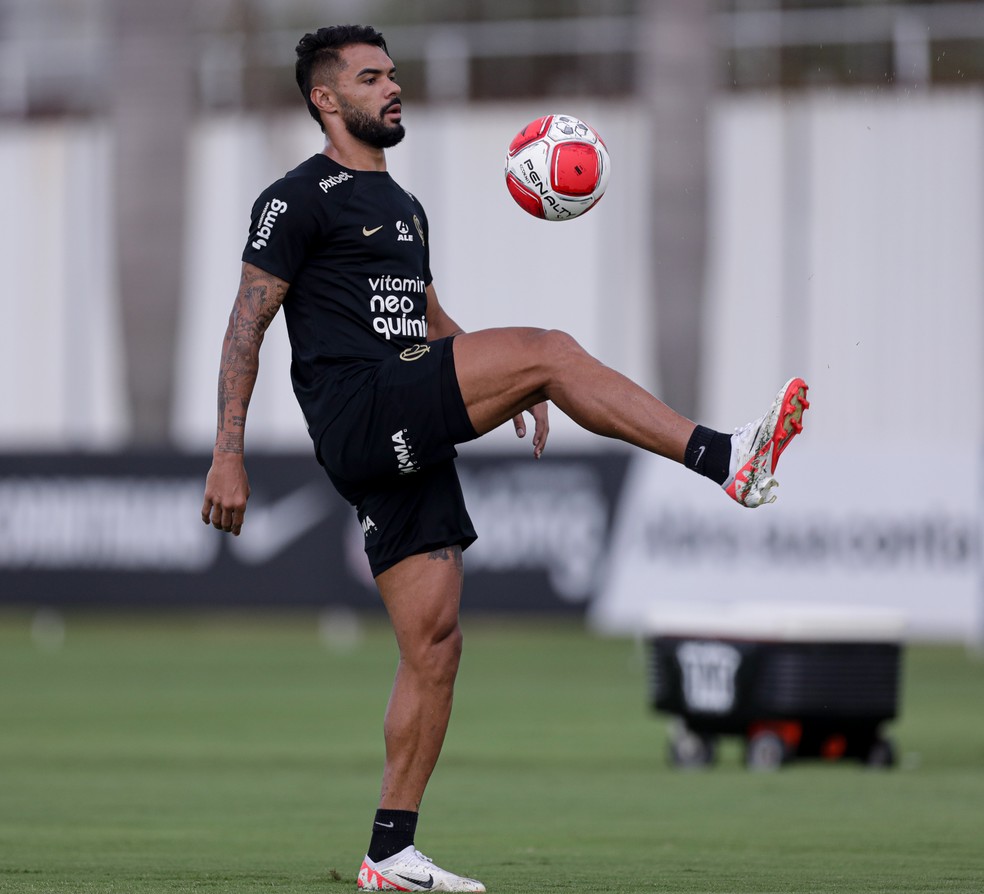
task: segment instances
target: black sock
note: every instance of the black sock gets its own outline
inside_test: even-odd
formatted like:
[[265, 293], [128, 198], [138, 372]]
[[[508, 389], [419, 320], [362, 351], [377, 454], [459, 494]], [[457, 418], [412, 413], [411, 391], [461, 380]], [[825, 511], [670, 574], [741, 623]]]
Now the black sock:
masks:
[[684, 462], [686, 467], [720, 484], [726, 481], [730, 473], [731, 449], [731, 436], [697, 425], [686, 447]]
[[380, 809], [376, 811], [371, 840], [367, 855], [374, 863], [387, 858], [413, 844], [418, 816], [418, 812]]

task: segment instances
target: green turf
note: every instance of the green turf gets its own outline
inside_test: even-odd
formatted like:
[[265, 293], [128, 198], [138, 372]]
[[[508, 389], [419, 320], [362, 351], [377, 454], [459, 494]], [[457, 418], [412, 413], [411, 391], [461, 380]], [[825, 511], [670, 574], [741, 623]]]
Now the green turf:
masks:
[[[984, 663], [959, 648], [908, 648], [904, 658], [903, 717], [891, 728], [901, 756], [897, 769], [871, 772], [855, 764], [795, 763], [777, 773], [752, 773], [741, 767], [738, 741], [726, 742], [718, 767], [699, 773], [673, 771], [666, 764], [666, 721], [647, 709], [644, 652], [635, 642], [591, 638], [574, 622], [487, 622], [466, 620], [466, 652], [445, 752], [424, 804], [417, 845], [447, 867], [481, 877], [493, 892], [968, 892], [984, 891]], [[382, 753], [381, 719], [395, 662], [391, 634], [375, 623], [355, 651], [326, 646], [312, 617], [249, 619], [69, 619], [64, 644], [57, 648], [57, 630], [32, 638], [28, 616], [0, 615], [0, 892], [339, 892], [352, 890], [377, 798]]]

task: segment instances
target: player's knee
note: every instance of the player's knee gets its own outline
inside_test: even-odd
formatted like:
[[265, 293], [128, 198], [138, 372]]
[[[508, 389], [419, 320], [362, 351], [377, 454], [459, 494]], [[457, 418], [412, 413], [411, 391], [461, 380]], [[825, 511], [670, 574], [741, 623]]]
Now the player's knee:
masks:
[[438, 672], [449, 676], [452, 682], [458, 670], [463, 646], [463, 636], [460, 626], [456, 624], [446, 637], [437, 645], [437, 654]]
[[541, 355], [548, 368], [552, 370], [564, 369], [570, 362], [572, 358], [585, 355], [584, 349], [570, 334], [561, 330], [543, 330], [540, 336], [540, 349]]
[[411, 655], [404, 655], [404, 660], [408, 660], [419, 674], [427, 679], [430, 684], [437, 685], [453, 682], [459, 665], [462, 651], [463, 636], [459, 625], [456, 624], [445, 632], [439, 632], [422, 643]]
[[563, 356], [572, 353], [583, 353], [583, 349], [574, 337], [565, 331], [556, 329], [543, 330], [541, 337], [545, 352], [549, 355], [556, 355]]

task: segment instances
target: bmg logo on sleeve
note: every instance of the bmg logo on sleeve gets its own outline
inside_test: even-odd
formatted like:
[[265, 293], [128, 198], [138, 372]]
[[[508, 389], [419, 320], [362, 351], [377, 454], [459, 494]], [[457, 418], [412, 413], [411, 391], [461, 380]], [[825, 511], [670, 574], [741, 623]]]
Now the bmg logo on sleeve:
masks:
[[259, 250], [266, 246], [271, 235], [273, 227], [281, 213], [286, 212], [288, 205], [284, 200], [274, 199], [265, 205], [263, 210], [259, 216], [255, 239], [251, 244], [254, 249]]

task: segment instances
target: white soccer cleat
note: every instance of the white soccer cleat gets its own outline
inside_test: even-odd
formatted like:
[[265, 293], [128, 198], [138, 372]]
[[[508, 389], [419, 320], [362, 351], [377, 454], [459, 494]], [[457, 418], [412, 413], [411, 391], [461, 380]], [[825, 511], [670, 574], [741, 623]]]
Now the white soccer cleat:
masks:
[[810, 405], [806, 398], [808, 387], [802, 378], [793, 378], [786, 383], [776, 396], [770, 409], [764, 416], [736, 430], [732, 436], [732, 450], [729, 477], [722, 486], [731, 497], [741, 505], [751, 508], [776, 501], [771, 491], [777, 484], [774, 474], [780, 455], [796, 435], [802, 431], [802, 414]]
[[459, 876], [435, 865], [432, 860], [411, 846], [375, 864], [367, 855], [360, 868], [357, 885], [361, 891], [444, 892], [474, 892], [481, 894], [487, 890], [480, 881]]

